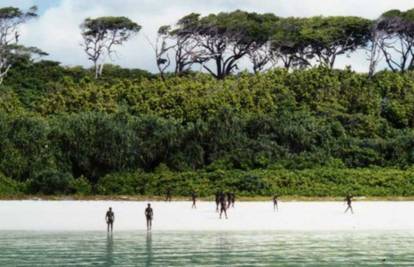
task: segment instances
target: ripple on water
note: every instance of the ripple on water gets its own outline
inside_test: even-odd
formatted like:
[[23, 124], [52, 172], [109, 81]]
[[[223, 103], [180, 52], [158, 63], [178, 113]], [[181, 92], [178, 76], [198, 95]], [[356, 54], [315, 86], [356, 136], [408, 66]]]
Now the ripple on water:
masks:
[[0, 266], [414, 266], [414, 255], [411, 250], [414, 239], [414, 233], [400, 232], [302, 232], [182, 232], [119, 232], [109, 236], [104, 232], [0, 232]]

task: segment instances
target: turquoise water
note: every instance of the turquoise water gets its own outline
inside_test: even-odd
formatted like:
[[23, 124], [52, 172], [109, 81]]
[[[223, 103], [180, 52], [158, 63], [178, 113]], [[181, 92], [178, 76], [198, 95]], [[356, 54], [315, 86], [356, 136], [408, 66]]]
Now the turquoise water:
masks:
[[331, 233], [317, 232], [295, 233], [285, 232], [154, 232], [150, 235], [145, 232], [115, 232], [112, 237], [103, 232], [0, 232], [0, 266], [414, 266], [414, 233], [398, 232], [337, 232]]

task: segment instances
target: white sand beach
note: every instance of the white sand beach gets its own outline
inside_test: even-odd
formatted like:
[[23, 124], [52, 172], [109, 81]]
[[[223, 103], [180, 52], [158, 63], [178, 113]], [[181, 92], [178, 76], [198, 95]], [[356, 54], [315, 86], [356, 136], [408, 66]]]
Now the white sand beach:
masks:
[[[183, 230], [200, 231], [233, 231], [269, 230], [298, 231], [328, 231], [349, 230], [353, 231], [372, 230], [414, 230], [414, 202], [404, 201], [398, 202], [390, 201], [354, 202], [354, 208], [355, 214], [343, 214], [346, 207], [343, 202], [279, 202], [279, 212], [274, 212], [271, 201], [267, 202], [236, 202], [236, 206], [228, 211], [229, 218], [220, 220], [215, 210], [215, 202], [198, 202], [197, 209], [191, 209], [191, 202], [151, 202], [154, 210], [153, 231], [162, 231], [166, 230], [179, 231]], [[121, 201], [0, 201], [0, 230], [57, 231], [86, 231], [105, 230], [106, 226], [104, 218], [107, 207], [112, 207], [116, 217], [113, 231], [134, 230], [146, 230], [144, 211], [147, 202]]]

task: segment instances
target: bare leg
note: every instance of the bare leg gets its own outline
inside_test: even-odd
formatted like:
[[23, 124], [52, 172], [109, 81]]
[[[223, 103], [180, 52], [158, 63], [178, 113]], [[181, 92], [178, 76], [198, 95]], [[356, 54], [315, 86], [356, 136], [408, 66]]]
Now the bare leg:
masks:
[[347, 212], [349, 209], [353, 215], [353, 210], [351, 205], [348, 205], [344, 213], [348, 213]]

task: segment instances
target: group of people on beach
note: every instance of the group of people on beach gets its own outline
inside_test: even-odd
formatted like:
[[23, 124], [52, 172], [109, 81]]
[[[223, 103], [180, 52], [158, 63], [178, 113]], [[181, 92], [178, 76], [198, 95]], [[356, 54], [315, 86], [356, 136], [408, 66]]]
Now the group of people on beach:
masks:
[[227, 210], [231, 207], [235, 208], [234, 207], [236, 197], [234, 193], [228, 192], [226, 193], [222, 192], [218, 192], [215, 194], [216, 210], [218, 213], [219, 211], [219, 218], [221, 219], [223, 214], [224, 214], [226, 219], [228, 219], [227, 212]]
[[[221, 220], [223, 213], [228, 220], [227, 211], [230, 207], [234, 208], [235, 204], [236, 194], [229, 192], [226, 193], [222, 192], [217, 192], [215, 195], [216, 208], [216, 212], [219, 212], [219, 217]], [[113, 226], [115, 219], [115, 215], [111, 207], [108, 208], [110, 209], [106, 212], [105, 219], [107, 223], [107, 232], [113, 232]], [[146, 219], [147, 230], [152, 230], [152, 222], [154, 214], [153, 210], [149, 202], [144, 212]], [[349, 194], [344, 199], [347, 206], [344, 213], [346, 213], [349, 211], [353, 214], [353, 210], [352, 206], [353, 196]], [[278, 211], [278, 195], [274, 195], [272, 199], [273, 203], [273, 207], [274, 211]], [[197, 195], [195, 192], [191, 192], [192, 208], [196, 208]], [[166, 201], [170, 202], [172, 199], [170, 190], [167, 190], [166, 197]]]

